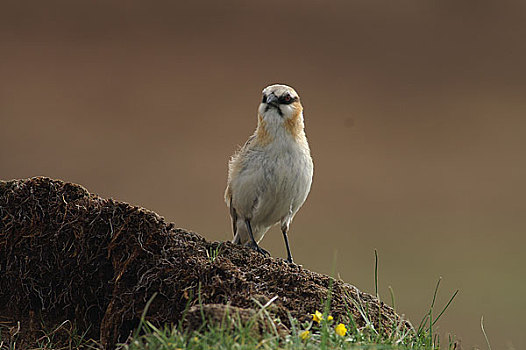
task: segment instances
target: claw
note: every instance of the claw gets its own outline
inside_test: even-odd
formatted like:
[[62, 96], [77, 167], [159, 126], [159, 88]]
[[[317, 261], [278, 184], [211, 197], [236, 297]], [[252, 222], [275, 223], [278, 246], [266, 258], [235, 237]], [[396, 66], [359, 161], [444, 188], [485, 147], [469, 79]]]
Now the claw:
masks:
[[258, 245], [253, 243], [254, 242], [250, 242], [246, 245], [249, 247], [259, 253], [265, 256], [270, 256], [270, 253], [266, 250], [262, 248]]

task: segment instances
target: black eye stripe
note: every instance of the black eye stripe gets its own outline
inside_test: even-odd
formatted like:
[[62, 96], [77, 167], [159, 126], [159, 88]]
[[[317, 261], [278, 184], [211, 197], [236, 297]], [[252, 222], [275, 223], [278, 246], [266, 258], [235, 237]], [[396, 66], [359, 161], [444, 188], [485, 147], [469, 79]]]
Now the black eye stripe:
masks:
[[[299, 97], [294, 97], [287, 93], [279, 97], [278, 98], [278, 103], [281, 104], [285, 105], [293, 103], [299, 101]], [[268, 103], [268, 98], [266, 94], [263, 94], [262, 97], [262, 103]], [[288, 101], [287, 99], [288, 97]]]
[[[287, 95], [280, 96], [279, 99], [278, 98], [280, 104], [290, 104], [294, 102], [298, 101], [298, 97], [293, 97], [289, 95], [285, 94]], [[286, 100], [287, 96], [290, 98], [288, 101]]]

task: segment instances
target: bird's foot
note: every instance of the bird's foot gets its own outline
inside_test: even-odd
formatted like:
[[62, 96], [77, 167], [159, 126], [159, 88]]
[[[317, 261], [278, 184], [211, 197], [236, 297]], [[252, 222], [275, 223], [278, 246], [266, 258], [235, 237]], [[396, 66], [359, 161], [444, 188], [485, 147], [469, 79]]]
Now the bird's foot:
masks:
[[293, 261], [291, 261], [285, 258], [278, 258], [279, 261], [290, 268], [298, 270], [302, 270], [303, 267], [304, 266]]
[[266, 250], [262, 248], [258, 245], [257, 244], [249, 243], [247, 246], [263, 255], [267, 257], [270, 257], [270, 253]]

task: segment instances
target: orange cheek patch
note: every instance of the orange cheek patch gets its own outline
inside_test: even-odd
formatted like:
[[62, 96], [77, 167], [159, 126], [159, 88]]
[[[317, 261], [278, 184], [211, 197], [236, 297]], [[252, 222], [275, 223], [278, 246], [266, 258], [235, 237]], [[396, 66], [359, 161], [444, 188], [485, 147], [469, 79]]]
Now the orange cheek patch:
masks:
[[301, 135], [303, 128], [301, 121], [301, 117], [302, 109], [301, 105], [298, 104], [300, 103], [294, 103], [290, 106], [293, 106], [294, 112], [293, 116], [285, 121], [284, 125], [287, 131], [296, 139]]
[[261, 145], [265, 145], [269, 144], [272, 140], [272, 138], [268, 131], [266, 127], [266, 123], [263, 119], [261, 115], [258, 115], [258, 125], [256, 131], [256, 142]]

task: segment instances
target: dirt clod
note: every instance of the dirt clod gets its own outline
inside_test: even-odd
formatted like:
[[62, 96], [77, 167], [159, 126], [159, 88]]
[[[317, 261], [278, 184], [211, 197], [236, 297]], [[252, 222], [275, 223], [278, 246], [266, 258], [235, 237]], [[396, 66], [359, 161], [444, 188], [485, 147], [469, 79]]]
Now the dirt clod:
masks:
[[[198, 306], [212, 318], [223, 317], [225, 310], [237, 310], [242, 317], [253, 315], [258, 309], [256, 304], [264, 304], [277, 296], [267, 311], [282, 320], [284, 329], [290, 326], [288, 315], [306, 321], [315, 310], [322, 310], [331, 288], [331, 313], [337, 321], [349, 321], [348, 309], [359, 326], [366, 325], [359, 309], [367, 310], [368, 316], [377, 329], [382, 328], [389, 332], [389, 325], [401, 319], [392, 309], [375, 298], [342, 281], [289, 264], [279, 259], [267, 258], [248, 249], [226, 242], [208, 242], [197, 234], [176, 227], [155, 213], [145, 209], [91, 194], [81, 186], [47, 178], [37, 178], [0, 182], [0, 317], [3, 338], [17, 337], [19, 344], [31, 345], [47, 331], [68, 323], [110, 348], [125, 340], [138, 324], [147, 302], [157, 293], [147, 312], [147, 319], [154, 324], [179, 323], [185, 311], [189, 318], [186, 324], [196, 328]], [[408, 322], [402, 321], [403, 327], [411, 327]]]

